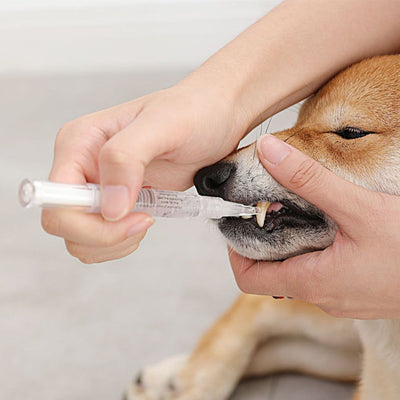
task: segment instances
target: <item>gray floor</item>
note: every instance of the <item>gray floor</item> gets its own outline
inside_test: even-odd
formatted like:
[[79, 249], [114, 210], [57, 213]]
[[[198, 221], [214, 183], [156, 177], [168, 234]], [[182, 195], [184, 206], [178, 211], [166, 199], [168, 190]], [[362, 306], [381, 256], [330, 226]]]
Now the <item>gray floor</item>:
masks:
[[[175, 82], [183, 73], [149, 73], [130, 75], [31, 77], [0, 77], [0, 99], [2, 138], [0, 149], [1, 192], [2, 197], [0, 237], [1, 254], [0, 279], [0, 398], [10, 400], [42, 400], [119, 399], [123, 387], [142, 366], [173, 354], [190, 350], [201, 333], [238, 294], [228, 263], [224, 244], [212, 227], [201, 221], [172, 221], [158, 220], [138, 251], [126, 259], [89, 267], [81, 264], [66, 253], [62, 240], [44, 234], [40, 227], [40, 213], [36, 210], [23, 210], [17, 205], [16, 192], [19, 181], [25, 177], [46, 178], [51, 164], [53, 142], [57, 130], [63, 123], [83, 114], [113, 105]], [[351, 398], [352, 386], [322, 381], [296, 375], [284, 375], [242, 383], [233, 397], [237, 400], [267, 399], [272, 400], [345, 400]]]

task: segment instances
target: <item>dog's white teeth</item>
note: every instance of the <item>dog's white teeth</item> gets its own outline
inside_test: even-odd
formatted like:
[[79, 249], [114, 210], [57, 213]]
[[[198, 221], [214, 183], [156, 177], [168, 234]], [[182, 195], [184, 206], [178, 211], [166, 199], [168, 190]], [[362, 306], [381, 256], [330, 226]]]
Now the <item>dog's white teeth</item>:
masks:
[[257, 207], [260, 208], [262, 212], [257, 214], [256, 217], [257, 222], [260, 227], [262, 227], [264, 226], [266, 214], [271, 203], [266, 201], [260, 201], [257, 203]]
[[241, 217], [241, 218], [246, 219], [250, 219], [254, 216], [250, 215], [244, 215], [242, 216]]

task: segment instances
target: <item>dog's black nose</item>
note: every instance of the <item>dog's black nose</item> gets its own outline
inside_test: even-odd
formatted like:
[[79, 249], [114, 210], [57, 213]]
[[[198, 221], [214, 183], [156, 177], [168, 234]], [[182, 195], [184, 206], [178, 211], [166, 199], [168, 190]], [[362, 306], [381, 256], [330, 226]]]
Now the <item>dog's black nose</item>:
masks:
[[220, 162], [207, 167], [202, 169], [197, 172], [194, 178], [194, 184], [199, 194], [204, 195], [226, 198], [227, 191], [229, 187], [229, 183], [235, 171], [235, 167], [233, 163]]

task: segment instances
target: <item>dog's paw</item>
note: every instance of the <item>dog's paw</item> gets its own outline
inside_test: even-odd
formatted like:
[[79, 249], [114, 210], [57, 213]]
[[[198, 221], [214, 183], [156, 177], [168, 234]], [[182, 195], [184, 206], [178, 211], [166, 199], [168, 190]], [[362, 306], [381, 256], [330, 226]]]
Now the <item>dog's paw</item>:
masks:
[[122, 400], [180, 400], [185, 398], [182, 392], [177, 376], [188, 358], [186, 354], [172, 357], [153, 366], [144, 368], [137, 376], [129, 386]]

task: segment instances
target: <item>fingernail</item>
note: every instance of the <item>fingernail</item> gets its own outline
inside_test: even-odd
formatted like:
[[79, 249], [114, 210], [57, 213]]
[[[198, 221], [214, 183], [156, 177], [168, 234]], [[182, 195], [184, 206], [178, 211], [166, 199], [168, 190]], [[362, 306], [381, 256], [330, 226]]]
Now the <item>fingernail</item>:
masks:
[[103, 188], [102, 193], [102, 198], [101, 211], [104, 218], [109, 221], [116, 221], [122, 218], [128, 213], [129, 209], [129, 191], [128, 187], [121, 185], [108, 185]]
[[153, 218], [149, 217], [148, 217], [143, 220], [137, 223], [131, 227], [128, 231], [127, 236], [129, 237], [134, 236], [148, 229], [155, 221]]
[[259, 152], [265, 160], [273, 164], [278, 165], [288, 156], [291, 151], [291, 147], [285, 143], [278, 139], [272, 135], [265, 135], [258, 140], [257, 145]]

